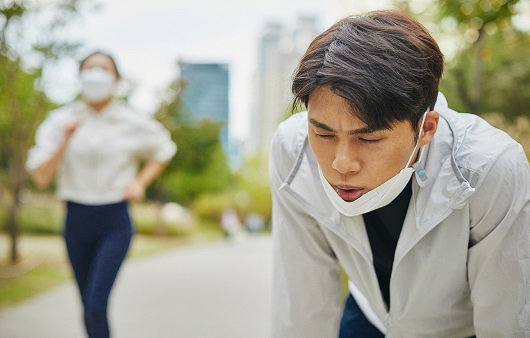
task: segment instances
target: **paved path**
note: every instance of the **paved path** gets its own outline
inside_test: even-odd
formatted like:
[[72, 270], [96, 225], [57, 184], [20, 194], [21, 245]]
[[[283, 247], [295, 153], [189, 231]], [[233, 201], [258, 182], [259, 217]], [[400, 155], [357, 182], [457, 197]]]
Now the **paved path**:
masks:
[[[244, 237], [232, 242], [202, 244], [144, 258], [126, 261], [121, 270], [110, 300], [109, 314], [114, 338], [268, 338], [271, 285], [271, 241], [268, 235]], [[67, 283], [0, 314], [0, 338], [83, 338], [82, 316], [77, 291], [72, 283]]]

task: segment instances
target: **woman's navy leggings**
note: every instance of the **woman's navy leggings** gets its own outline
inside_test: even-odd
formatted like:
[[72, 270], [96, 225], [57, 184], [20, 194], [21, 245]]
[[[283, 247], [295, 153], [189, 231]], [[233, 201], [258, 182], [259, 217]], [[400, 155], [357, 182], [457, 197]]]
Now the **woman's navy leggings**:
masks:
[[67, 201], [66, 219], [64, 230], [64, 236], [69, 257], [79, 289], [84, 309], [84, 319], [87, 332], [90, 338], [106, 338], [110, 337], [107, 315], [107, 306], [110, 293], [119, 269], [126, 256], [133, 233], [133, 230], [126, 202], [104, 205], [84, 205]]

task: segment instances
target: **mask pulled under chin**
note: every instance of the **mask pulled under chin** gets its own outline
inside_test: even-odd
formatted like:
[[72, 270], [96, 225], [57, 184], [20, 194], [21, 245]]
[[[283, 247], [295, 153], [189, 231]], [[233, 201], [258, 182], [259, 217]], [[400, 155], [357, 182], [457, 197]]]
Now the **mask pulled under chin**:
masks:
[[403, 190], [414, 173], [414, 168], [404, 168], [396, 175], [378, 187], [364, 194], [356, 200], [351, 202], [347, 202], [342, 199], [324, 177], [319, 166], [319, 175], [326, 194], [333, 205], [339, 212], [346, 216], [357, 216], [377, 209], [387, 205], [395, 199]]
[[[352, 202], [347, 202], [342, 199], [331, 185], [327, 182], [319, 165], [318, 167], [319, 175], [325, 192], [334, 207], [342, 214], [346, 216], [355, 216], [370, 212], [383, 207], [391, 203], [405, 188], [415, 171], [414, 167], [409, 167], [410, 163], [419, 143], [419, 137], [406, 165], [399, 173], [379, 186], [371, 190]], [[420, 129], [420, 134], [424, 124], [427, 112], [426, 112], [423, 117]], [[420, 155], [416, 163], [419, 163], [424, 152], [420, 150]]]
[[82, 88], [82, 93], [83, 97], [86, 101], [95, 103], [100, 102], [112, 97], [115, 87], [115, 78], [112, 74], [105, 70], [97, 68], [90, 68], [82, 71], [80, 75], [81, 82]]

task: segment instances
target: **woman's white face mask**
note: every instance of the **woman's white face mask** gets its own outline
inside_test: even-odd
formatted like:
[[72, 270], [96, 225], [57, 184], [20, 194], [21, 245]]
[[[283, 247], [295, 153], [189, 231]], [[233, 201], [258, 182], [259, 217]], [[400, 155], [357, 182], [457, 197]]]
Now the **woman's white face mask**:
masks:
[[[324, 177], [320, 166], [318, 167], [319, 171], [319, 175], [326, 194], [336, 209], [346, 216], [357, 216], [377, 209], [387, 205], [395, 199], [403, 190], [414, 173], [415, 169], [409, 166], [416, 151], [424, 124], [427, 112], [426, 112], [423, 117], [420, 129], [420, 134], [418, 137], [414, 148], [405, 167], [396, 175], [379, 186], [367, 192], [357, 199], [351, 202], [347, 202], [340, 197], [332, 186], [327, 181]], [[417, 162], [421, 162], [421, 151], [420, 156]]]
[[109, 72], [101, 68], [91, 68], [83, 70], [80, 74], [80, 76], [82, 87], [82, 95], [86, 101], [96, 103], [104, 101], [112, 96], [115, 88], [116, 82], [115, 76]]

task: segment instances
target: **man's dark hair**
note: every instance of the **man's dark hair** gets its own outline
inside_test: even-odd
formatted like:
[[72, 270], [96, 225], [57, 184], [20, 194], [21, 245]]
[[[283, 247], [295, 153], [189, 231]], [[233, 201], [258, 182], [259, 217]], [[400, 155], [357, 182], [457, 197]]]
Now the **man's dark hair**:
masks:
[[397, 121], [409, 121], [417, 133], [419, 121], [428, 107], [433, 110], [437, 97], [439, 83], [443, 70], [443, 56], [436, 42], [428, 32], [425, 27], [404, 13], [394, 10], [369, 12], [365, 15], [346, 17], [315, 38], [303, 56], [294, 75], [292, 90], [295, 97], [293, 103], [293, 110], [303, 103], [307, 108], [310, 93], [318, 86], [327, 86], [336, 94], [348, 101], [354, 114], [371, 128], [378, 129], [389, 129]]

